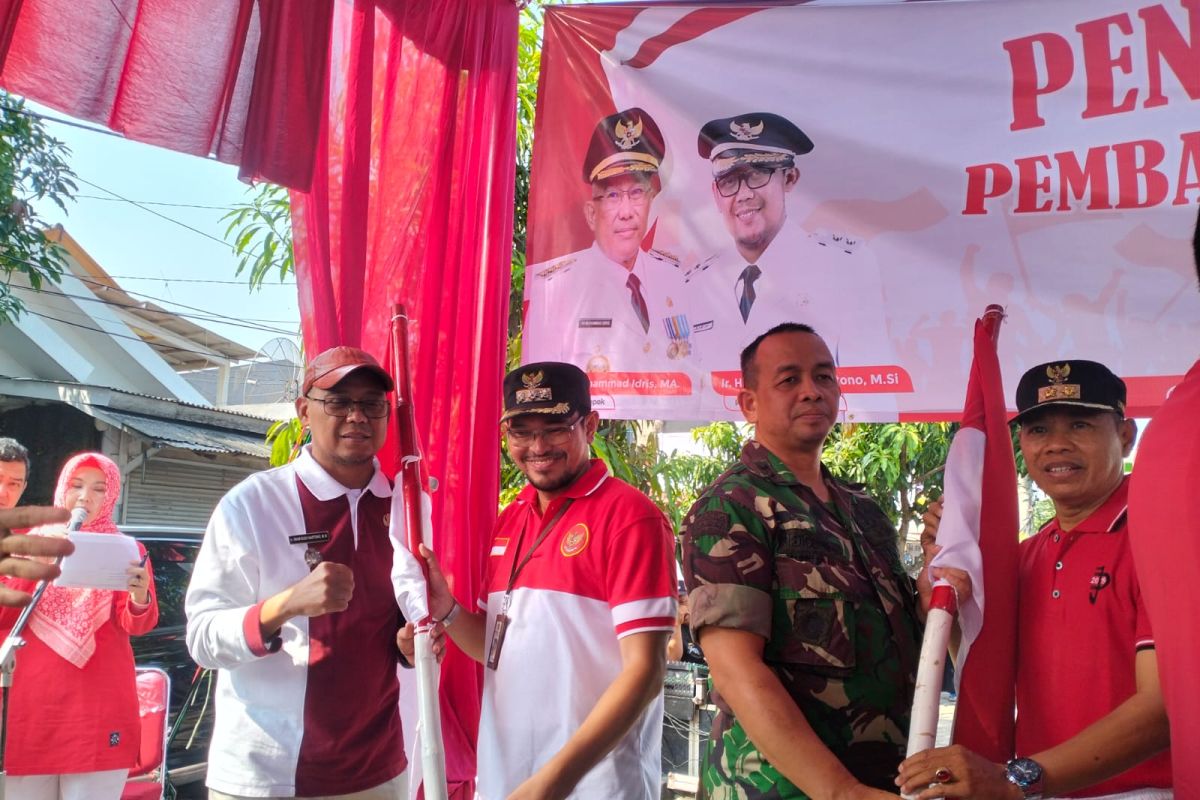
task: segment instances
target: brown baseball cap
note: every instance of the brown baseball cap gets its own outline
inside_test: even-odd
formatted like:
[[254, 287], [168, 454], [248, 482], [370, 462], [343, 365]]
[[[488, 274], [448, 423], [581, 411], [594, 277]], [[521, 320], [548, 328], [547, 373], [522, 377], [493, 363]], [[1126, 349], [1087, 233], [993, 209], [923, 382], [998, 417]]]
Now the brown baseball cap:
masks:
[[311, 388], [330, 389], [351, 373], [361, 369], [367, 370], [377, 376], [383, 383], [387, 392], [394, 389], [393, 379], [380, 365], [372, 355], [358, 348], [346, 346], [337, 346], [325, 350], [309, 362], [306, 368], [301, 393], [306, 396]]

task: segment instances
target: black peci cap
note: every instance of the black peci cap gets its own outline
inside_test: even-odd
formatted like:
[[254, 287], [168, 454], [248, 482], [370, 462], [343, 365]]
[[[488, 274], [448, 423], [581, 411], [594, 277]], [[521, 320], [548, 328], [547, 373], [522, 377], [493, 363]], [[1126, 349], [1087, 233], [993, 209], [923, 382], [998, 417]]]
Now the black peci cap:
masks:
[[797, 126], [782, 116], [767, 112], [755, 112], [713, 120], [707, 123], [700, 130], [697, 144], [699, 156], [712, 161], [714, 175], [718, 177], [739, 165], [790, 166], [795, 156], [810, 153], [814, 147], [813, 141]]
[[560, 362], [538, 362], [525, 365], [508, 373], [503, 381], [504, 408], [500, 422], [522, 414], [536, 414], [550, 418], [565, 418], [574, 414], [587, 415], [591, 410], [589, 378], [581, 369], [572, 364]]
[[631, 172], [644, 174], [649, 176], [657, 173], [665, 153], [665, 143], [662, 134], [654, 120], [643, 110], [635, 107], [604, 118], [597, 125], [592, 135], [584, 161], [583, 178], [588, 183], [607, 179]]
[[1127, 393], [1125, 383], [1105, 366], [1097, 362], [1077, 359], [1045, 363], [1028, 370], [1021, 378], [1016, 393], [1017, 414], [1011, 422], [1020, 422], [1023, 417], [1041, 408], [1053, 406], [1066, 406], [1115, 412], [1124, 417]]

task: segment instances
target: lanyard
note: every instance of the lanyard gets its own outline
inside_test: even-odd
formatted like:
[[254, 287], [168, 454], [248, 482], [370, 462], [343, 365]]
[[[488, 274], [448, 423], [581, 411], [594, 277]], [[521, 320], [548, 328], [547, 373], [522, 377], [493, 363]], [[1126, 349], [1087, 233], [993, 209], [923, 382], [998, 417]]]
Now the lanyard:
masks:
[[[511, 568], [504, 601], [504, 608], [508, 607], [517, 577], [531, 558], [533, 554], [565, 513], [567, 509], [573, 502], [574, 498], [567, 498], [557, 511], [543, 527], [532, 545], [519, 563], [515, 557]], [[517, 542], [515, 554], [519, 555], [525, 529], [522, 529], [521, 535]]]
[[565, 512], [574, 498], [568, 498], [549, 521], [545, 525], [529, 549], [518, 563], [516, 556], [520, 554], [520, 549], [524, 534], [524, 526], [517, 542], [507, 588], [501, 603], [500, 611], [496, 618], [490, 642], [487, 649], [486, 667], [493, 670], [497, 669], [501, 651], [510, 619], [507, 612], [510, 606], [515, 583], [518, 576], [533, 554]]

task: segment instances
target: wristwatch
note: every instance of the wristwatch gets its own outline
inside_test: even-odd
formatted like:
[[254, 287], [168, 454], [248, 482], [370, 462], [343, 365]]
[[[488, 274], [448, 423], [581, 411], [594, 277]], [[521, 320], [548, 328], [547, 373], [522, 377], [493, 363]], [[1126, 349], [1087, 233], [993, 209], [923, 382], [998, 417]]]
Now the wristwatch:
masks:
[[1015, 758], [1007, 762], [1005, 772], [1007, 780], [1018, 787], [1026, 800], [1041, 800], [1044, 791], [1043, 782], [1044, 776], [1042, 766], [1030, 758]]

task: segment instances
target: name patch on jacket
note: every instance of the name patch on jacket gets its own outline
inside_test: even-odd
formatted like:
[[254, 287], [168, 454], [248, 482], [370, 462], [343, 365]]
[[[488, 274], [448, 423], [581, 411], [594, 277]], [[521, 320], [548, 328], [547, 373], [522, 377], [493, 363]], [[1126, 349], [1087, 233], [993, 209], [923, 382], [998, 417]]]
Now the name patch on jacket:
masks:
[[319, 531], [317, 532], [310, 532], [288, 536], [290, 544], [316, 544], [330, 542], [330, 533], [327, 531]]

